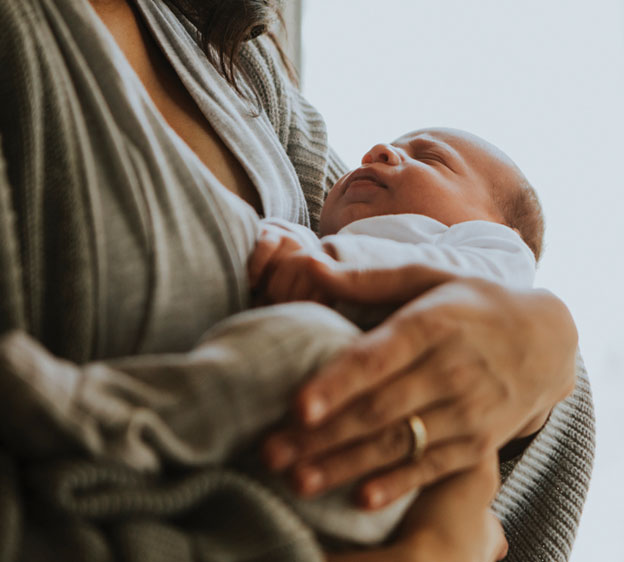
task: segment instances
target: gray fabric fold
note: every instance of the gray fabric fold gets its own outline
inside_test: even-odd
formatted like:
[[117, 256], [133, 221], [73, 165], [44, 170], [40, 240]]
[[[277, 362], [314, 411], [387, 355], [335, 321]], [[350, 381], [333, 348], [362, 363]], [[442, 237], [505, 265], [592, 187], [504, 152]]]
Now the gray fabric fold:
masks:
[[[24, 332], [10, 332], [0, 338], [0, 393], [7, 404], [0, 415], [0, 427], [13, 427], [6, 440], [29, 444], [21, 453], [32, 458], [44, 458], [73, 448], [92, 457], [130, 467], [141, 473], [162, 474], [172, 467], [186, 470], [198, 467], [237, 467], [276, 492], [316, 531], [351, 544], [374, 544], [384, 540], [400, 520], [413, 495], [409, 495], [384, 510], [369, 512], [352, 507], [350, 487], [310, 500], [298, 499], [283, 482], [263, 469], [256, 451], [264, 432], [288, 415], [295, 391], [309, 375], [315, 372], [327, 359], [353, 341], [360, 330], [330, 309], [309, 303], [267, 307], [235, 315], [213, 327], [190, 353], [139, 356], [79, 366], [54, 357]], [[185, 497], [174, 490], [147, 495], [141, 490], [129, 493], [128, 488], [142, 485], [140, 475], [118, 482], [125, 490], [115, 491], [116, 479], [105, 469], [89, 468], [90, 476], [70, 475], [58, 469], [54, 489], [38, 488], [42, 497], [74, 513], [91, 518], [106, 513], [106, 519], [149, 513], [153, 516], [170, 516], [164, 505], [194, 503], [193, 497]], [[47, 469], [35, 481], [50, 479]]]

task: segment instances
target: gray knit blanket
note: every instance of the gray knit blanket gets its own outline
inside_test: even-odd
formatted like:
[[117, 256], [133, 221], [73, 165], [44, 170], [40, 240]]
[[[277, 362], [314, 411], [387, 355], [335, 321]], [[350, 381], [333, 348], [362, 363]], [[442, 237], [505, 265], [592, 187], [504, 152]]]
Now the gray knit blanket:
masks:
[[[287, 504], [261, 482], [218, 460], [220, 427], [191, 432], [211, 404], [237, 400], [228, 394], [227, 374], [196, 372], [181, 385], [172, 383], [175, 361], [190, 361], [202, 352], [228, 363], [229, 354], [196, 345], [207, 330], [246, 307], [245, 254], [255, 235], [253, 217], [224, 194], [212, 189], [207, 173], [181, 148], [133, 87], [132, 78], [116, 72], [121, 62], [85, 0], [1, 0], [0, 5], [0, 391], [0, 561], [303, 561], [323, 559], [316, 537]], [[589, 482], [594, 448], [594, 419], [589, 384], [579, 356], [575, 393], [556, 407], [546, 425], [522, 455], [503, 466], [504, 484], [494, 504], [510, 543], [509, 561], [563, 561], [569, 558]], [[243, 62], [258, 88], [261, 115], [258, 122], [245, 121], [257, 138], [276, 139], [278, 147], [258, 141], [258, 150], [271, 150], [284, 175], [294, 170], [299, 185], [273, 200], [276, 216], [316, 227], [324, 194], [344, 168], [328, 147], [323, 120], [287, 80], [269, 43], [261, 38], [246, 45]], [[192, 29], [159, 1], [138, 2], [150, 30], [172, 49], [192, 52], [187, 79], [195, 85], [201, 106], [203, 62]], [[263, 366], [282, 354], [280, 326], [262, 347], [267, 354]]]

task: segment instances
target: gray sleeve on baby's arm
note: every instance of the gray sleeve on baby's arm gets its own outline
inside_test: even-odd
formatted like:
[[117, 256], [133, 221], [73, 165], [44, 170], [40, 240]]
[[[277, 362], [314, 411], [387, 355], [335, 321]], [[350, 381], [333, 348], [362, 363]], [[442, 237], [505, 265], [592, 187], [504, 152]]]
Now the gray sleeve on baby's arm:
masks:
[[[237, 398], [236, 417], [245, 416], [246, 438], [237, 437], [241, 445], [254, 443], [267, 427], [288, 413], [294, 394], [304, 381], [334, 354], [345, 348], [360, 332], [355, 326], [328, 308], [310, 303], [293, 303], [253, 310], [223, 322], [207, 334], [207, 344], [216, 337], [223, 342], [229, 339], [228, 347], [237, 352], [231, 356], [228, 369], [236, 383], [230, 382], [230, 395]], [[314, 499], [301, 499], [293, 493], [282, 476], [276, 476], [261, 468], [255, 456], [245, 458], [238, 462], [253, 476], [279, 495], [322, 537], [329, 537], [350, 543], [369, 545], [381, 542], [393, 531], [413, 499], [414, 494], [408, 494], [384, 510], [372, 512], [356, 508], [352, 502], [354, 485], [345, 486]]]
[[[227, 350], [227, 373], [222, 382], [227, 385], [230, 402], [224, 405], [214, 404], [213, 416], [221, 412], [231, 417], [225, 425], [216, 420], [205, 420], [205, 426], [231, 428], [228, 443], [221, 443], [220, 449], [226, 453], [223, 460], [227, 462], [227, 456], [245, 446], [254, 444], [269, 426], [288, 414], [294, 394], [305, 380], [333, 355], [346, 347], [360, 332], [355, 326], [330, 309], [311, 303], [294, 303], [252, 310], [223, 321], [206, 334], [205, 344], [208, 352], [217, 341], [222, 349]], [[295, 495], [286, 484], [282, 476], [273, 476], [260, 466], [255, 455], [245, 459], [243, 454], [242, 464], [253, 478], [257, 479], [284, 499], [321, 537], [327, 536], [349, 543], [368, 545], [381, 542], [394, 530], [413, 498], [414, 494], [405, 496], [386, 509], [373, 512], [355, 508], [352, 499], [353, 486], [345, 486], [314, 499], [302, 499]], [[214, 361], [215, 353], [206, 353], [205, 358]], [[201, 345], [197, 351], [197, 360], [201, 363]]]

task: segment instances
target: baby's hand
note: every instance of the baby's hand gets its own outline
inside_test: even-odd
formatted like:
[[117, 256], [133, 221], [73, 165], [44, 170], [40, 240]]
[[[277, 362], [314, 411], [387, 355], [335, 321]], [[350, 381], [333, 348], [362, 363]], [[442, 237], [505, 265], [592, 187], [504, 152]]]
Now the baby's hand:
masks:
[[273, 262], [302, 248], [301, 243], [287, 230], [271, 224], [264, 226], [262, 230], [253, 252], [248, 261], [248, 271], [250, 287], [255, 290], [266, 276]]
[[316, 252], [303, 249], [302, 244], [286, 230], [269, 224], [269, 228], [264, 228], [255, 249], [248, 262], [248, 269], [250, 285], [254, 294], [254, 305], [272, 304], [304, 300], [320, 302], [326, 302], [323, 293], [316, 285], [314, 271], [320, 267], [326, 267], [329, 262], [334, 261], [320, 250]]

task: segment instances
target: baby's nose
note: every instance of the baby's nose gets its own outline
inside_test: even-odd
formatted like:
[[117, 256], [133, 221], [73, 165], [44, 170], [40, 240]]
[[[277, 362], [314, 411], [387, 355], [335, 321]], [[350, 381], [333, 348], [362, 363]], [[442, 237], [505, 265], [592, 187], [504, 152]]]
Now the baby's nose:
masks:
[[396, 165], [400, 163], [401, 159], [397, 148], [389, 144], [381, 143], [372, 147], [362, 158], [362, 164], [367, 164], [379, 162], [385, 163], [389, 165]]

